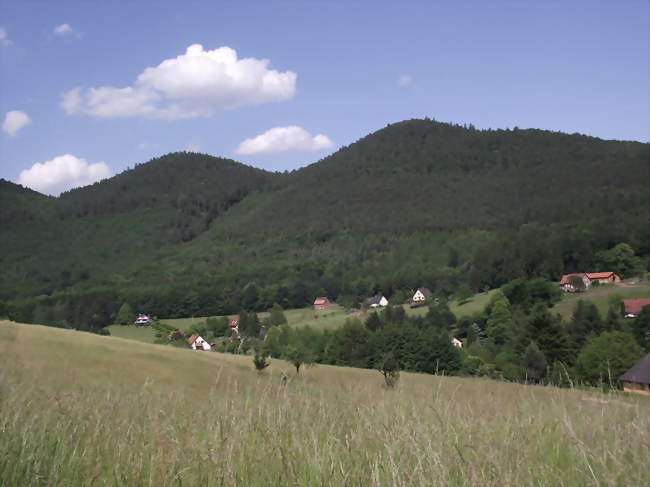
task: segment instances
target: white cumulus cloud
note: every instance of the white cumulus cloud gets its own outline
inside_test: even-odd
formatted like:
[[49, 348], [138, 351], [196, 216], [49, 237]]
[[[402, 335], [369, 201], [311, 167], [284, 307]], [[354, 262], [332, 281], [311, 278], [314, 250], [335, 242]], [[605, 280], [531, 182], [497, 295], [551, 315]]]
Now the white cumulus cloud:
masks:
[[54, 32], [56, 35], [63, 36], [74, 33], [70, 25], [66, 23], [59, 25], [54, 28]]
[[398, 82], [399, 86], [404, 87], [409, 86], [412, 82], [413, 80], [411, 76], [406, 74], [404, 74], [399, 76]]
[[247, 139], [240, 143], [234, 153], [241, 155], [264, 154], [293, 151], [316, 151], [333, 147], [333, 143], [327, 136], [320, 134], [313, 136], [303, 128], [296, 126], [288, 126], [284, 127], [275, 127], [253, 138]]
[[77, 187], [85, 186], [109, 177], [111, 172], [108, 166], [103, 162], [89, 164], [87, 161], [70, 154], [66, 154], [42, 163], [35, 163], [32, 167], [21, 172], [18, 179], [18, 183], [43, 193], [57, 195], [64, 191]]
[[269, 59], [238, 58], [236, 51], [228, 46], [206, 51], [199, 43], [188, 47], [185, 53], [174, 58], [165, 60], [157, 66], [146, 68], [137, 78], [133, 85], [124, 88], [108, 87], [75, 88], [63, 94], [61, 106], [69, 114], [82, 114], [102, 118], [125, 117], [148, 117], [175, 120], [211, 116], [221, 109], [261, 103], [286, 101], [295, 95], [296, 73], [289, 71], [280, 72], [268, 68]]
[[6, 113], [6, 114], [2, 124], [2, 130], [10, 136], [15, 136], [18, 131], [27, 125], [31, 122], [30, 118], [25, 112], [19, 111], [10, 111]]
[[14, 43], [10, 40], [9, 40], [7, 35], [6, 30], [4, 27], [0, 27], [0, 46], [4, 47], [8, 47]]

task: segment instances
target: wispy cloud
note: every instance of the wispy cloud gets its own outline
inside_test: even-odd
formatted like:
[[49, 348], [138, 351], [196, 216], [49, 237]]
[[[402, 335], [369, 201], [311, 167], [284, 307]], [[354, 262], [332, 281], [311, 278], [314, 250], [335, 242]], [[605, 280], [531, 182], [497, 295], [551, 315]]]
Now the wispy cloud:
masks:
[[73, 31], [70, 25], [66, 23], [57, 26], [54, 28], [54, 32], [56, 35], [63, 36], [68, 35], [73, 33]]
[[18, 132], [20, 130], [31, 122], [30, 117], [24, 112], [15, 110], [17, 111], [10, 111], [6, 113], [2, 125], [2, 130], [11, 137], [15, 136]]
[[413, 80], [411, 76], [407, 74], [403, 74], [399, 76], [398, 82], [399, 86], [404, 87], [411, 85]]
[[7, 47], [13, 44], [13, 41], [9, 40], [6, 30], [4, 27], [0, 27], [0, 46], [3, 47]]

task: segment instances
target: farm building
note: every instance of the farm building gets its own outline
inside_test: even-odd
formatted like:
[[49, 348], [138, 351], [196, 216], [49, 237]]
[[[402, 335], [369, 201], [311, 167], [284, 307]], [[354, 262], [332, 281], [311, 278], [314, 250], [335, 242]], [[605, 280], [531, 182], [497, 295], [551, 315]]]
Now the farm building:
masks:
[[646, 298], [642, 299], [633, 299], [623, 300], [621, 307], [622, 309], [622, 315], [626, 318], [636, 318], [641, 311], [645, 306], [650, 306], [650, 298]]
[[195, 333], [196, 334], [191, 335], [188, 342], [193, 350], [201, 350], [206, 351], [211, 350], [210, 344], [203, 339], [200, 335]]
[[366, 299], [366, 303], [369, 307], [373, 308], [382, 307], [386, 307], [388, 304], [388, 300], [382, 295], [377, 295]]
[[134, 321], [134, 324], [138, 326], [142, 326], [150, 324], [152, 320], [151, 320], [149, 316], [144, 314], [139, 314], [138, 318]]
[[636, 364], [618, 379], [623, 383], [624, 391], [647, 395], [650, 395], [650, 353], [648, 353]]
[[314, 302], [313, 305], [314, 310], [326, 310], [331, 308], [332, 304], [328, 298], [326, 297], [317, 297]]
[[609, 272], [587, 273], [586, 276], [593, 282], [597, 281], [601, 284], [611, 284], [618, 283], [622, 280], [619, 275], [611, 271]]
[[574, 282], [576, 278], [582, 279], [584, 285], [584, 289], [588, 289], [592, 285], [592, 281], [588, 276], [588, 274], [582, 273], [575, 273], [571, 274], [563, 275], [559, 285], [567, 292], [577, 292], [580, 290], [571, 282]]

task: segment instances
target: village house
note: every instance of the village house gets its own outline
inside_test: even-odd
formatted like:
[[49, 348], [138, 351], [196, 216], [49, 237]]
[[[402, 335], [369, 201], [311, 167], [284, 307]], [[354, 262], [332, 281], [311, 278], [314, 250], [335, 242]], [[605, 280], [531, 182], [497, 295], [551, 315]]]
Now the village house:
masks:
[[462, 341], [454, 337], [453, 337], [451, 342], [454, 347], [458, 348], [462, 348], [463, 346], [463, 345]]
[[133, 323], [137, 326], [144, 326], [150, 324], [152, 320], [151, 320], [149, 316], [144, 314], [139, 314], [138, 318]]
[[332, 307], [332, 303], [330, 301], [327, 297], [317, 297], [314, 302], [313, 305], [313, 309], [316, 310], [326, 310], [331, 308]]
[[567, 292], [576, 292], [581, 291], [572, 282], [576, 277], [582, 279], [585, 290], [592, 286], [596, 281], [599, 284], [615, 284], [621, 281], [620, 275], [610, 271], [608, 272], [586, 273], [575, 273], [563, 275], [559, 285]]
[[624, 391], [646, 395], [650, 395], [650, 353], [647, 353], [642, 359], [618, 379], [622, 381]]
[[228, 322], [228, 326], [229, 330], [234, 331], [238, 333], [239, 319], [239, 317], [232, 317], [234, 318], [230, 318]]
[[593, 282], [599, 282], [599, 284], [613, 284], [621, 282], [621, 277], [617, 274], [611, 271], [609, 272], [587, 273], [586, 276]]
[[577, 278], [581, 279], [584, 285], [584, 289], [588, 289], [592, 285], [592, 281], [588, 276], [588, 274], [582, 273], [573, 273], [571, 274], [563, 275], [561, 280], [560, 285], [565, 292], [578, 292], [579, 290], [573, 283], [572, 285], [573, 278]]
[[193, 350], [200, 350], [207, 351], [211, 350], [211, 345], [203, 339], [200, 335], [195, 333], [196, 334], [191, 335], [188, 342]]
[[432, 292], [427, 288], [423, 287], [417, 289], [412, 298], [412, 301], [410, 307], [412, 308], [416, 308], [424, 305], [426, 300], [432, 296]]
[[636, 318], [645, 306], [650, 306], [650, 299], [646, 298], [642, 299], [628, 299], [622, 301], [621, 309], [623, 317], [628, 318]]
[[382, 295], [377, 295], [366, 299], [366, 303], [369, 307], [373, 308], [382, 307], [386, 307], [388, 304], [388, 300]]

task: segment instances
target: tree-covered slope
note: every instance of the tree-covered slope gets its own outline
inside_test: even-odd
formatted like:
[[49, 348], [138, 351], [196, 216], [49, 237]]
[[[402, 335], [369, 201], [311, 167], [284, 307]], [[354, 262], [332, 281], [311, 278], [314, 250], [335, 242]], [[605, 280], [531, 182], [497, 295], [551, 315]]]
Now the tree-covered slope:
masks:
[[293, 228], [392, 230], [404, 231], [514, 228], [529, 222], [553, 223], [572, 221], [583, 222], [601, 218], [604, 213], [635, 217], [643, 216], [650, 204], [650, 192], [646, 191], [650, 152], [648, 144], [602, 140], [591, 137], [536, 130], [511, 130], [483, 131], [425, 120], [412, 120], [391, 125], [374, 133], [322, 160], [292, 174], [288, 185], [274, 201], [255, 212], [247, 222], [262, 229]]
[[[322, 293], [349, 304], [376, 291], [394, 295], [425, 284], [444, 296], [466, 283], [476, 290], [518, 277], [542, 276], [553, 280], [566, 271], [598, 269], [598, 252], [627, 241], [642, 258], [650, 256], [650, 192], [646, 189], [650, 166], [650, 145], [535, 130], [480, 130], [426, 120], [413, 120], [392, 124], [308, 167], [286, 174], [271, 173], [228, 160], [192, 153], [171, 153], [98, 183], [51, 198], [4, 181], [0, 186], [2, 233], [0, 240], [0, 300], [10, 300], [22, 311], [22, 321], [55, 322], [62, 326], [107, 320], [116, 303], [128, 301], [137, 309], [161, 316], [234, 314], [243, 308], [262, 309], [274, 303], [300, 308]], [[84, 297], [92, 294], [94, 304], [102, 294], [107, 304], [96, 312]]]

